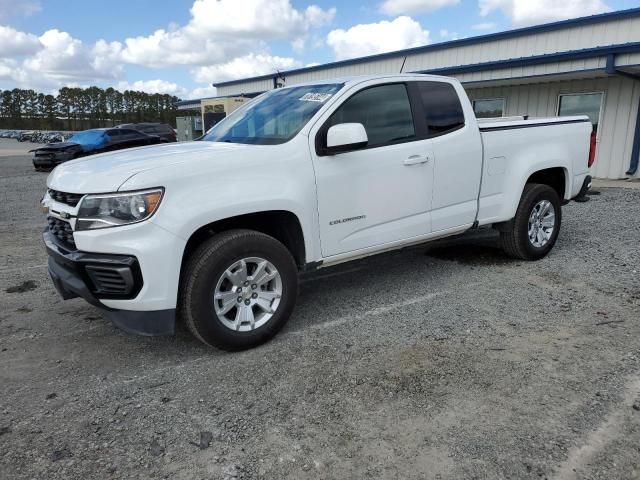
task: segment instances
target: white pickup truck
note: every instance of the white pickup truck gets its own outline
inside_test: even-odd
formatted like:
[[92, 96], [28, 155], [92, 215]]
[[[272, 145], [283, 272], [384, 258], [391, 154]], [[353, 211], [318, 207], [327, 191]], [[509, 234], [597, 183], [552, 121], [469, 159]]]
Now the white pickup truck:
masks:
[[210, 130], [202, 141], [144, 147], [65, 162], [50, 173], [43, 205], [48, 214], [44, 240], [49, 256], [49, 273], [63, 298], [81, 297], [101, 308], [118, 327], [140, 334], [173, 334], [177, 318], [183, 320], [198, 340], [230, 351], [252, 347], [272, 337], [291, 316], [297, 297], [299, 273], [464, 232], [486, 224], [498, 229], [506, 254], [531, 261], [545, 256], [555, 244], [561, 224], [561, 204], [584, 195], [590, 184], [589, 168], [594, 152], [592, 126], [587, 117], [500, 120], [478, 123], [462, 86], [455, 79], [421, 75], [391, 75], [336, 79], [272, 90], [248, 102]]

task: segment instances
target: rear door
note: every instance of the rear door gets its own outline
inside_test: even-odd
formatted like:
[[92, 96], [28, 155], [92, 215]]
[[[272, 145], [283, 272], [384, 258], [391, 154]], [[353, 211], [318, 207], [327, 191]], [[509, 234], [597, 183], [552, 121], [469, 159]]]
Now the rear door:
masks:
[[[426, 235], [431, 231], [430, 215], [433, 175], [432, 153], [430, 144], [416, 127], [413, 108], [406, 83], [390, 83], [367, 86], [354, 93], [325, 116], [319, 129], [315, 126], [310, 136], [316, 178], [322, 253], [326, 257]], [[333, 155], [324, 155], [316, 146], [326, 144], [326, 132], [331, 125], [354, 122], [363, 124], [368, 135], [368, 145], [357, 150]]]
[[[461, 86], [443, 81], [421, 81], [415, 83], [418, 95], [422, 103], [423, 117], [431, 140], [434, 157], [434, 172], [432, 215], [432, 231], [437, 232], [472, 225], [475, 219], [482, 172], [482, 144], [479, 130], [469, 102]], [[465, 103], [461, 102], [459, 98], [465, 98]]]

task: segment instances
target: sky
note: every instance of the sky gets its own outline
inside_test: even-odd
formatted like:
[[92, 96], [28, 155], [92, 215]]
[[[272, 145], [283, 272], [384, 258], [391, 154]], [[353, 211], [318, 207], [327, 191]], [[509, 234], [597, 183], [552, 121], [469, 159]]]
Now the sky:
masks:
[[299, 0], [0, 0], [0, 89], [20, 87], [54, 94], [62, 86], [112, 86], [121, 90], [132, 89], [155, 93], [168, 93], [184, 99], [216, 96], [213, 83], [423, 45], [437, 43], [554, 21], [617, 10], [640, 7], [640, 0], [382, 0], [374, 1], [328, 0], [305, 1]]

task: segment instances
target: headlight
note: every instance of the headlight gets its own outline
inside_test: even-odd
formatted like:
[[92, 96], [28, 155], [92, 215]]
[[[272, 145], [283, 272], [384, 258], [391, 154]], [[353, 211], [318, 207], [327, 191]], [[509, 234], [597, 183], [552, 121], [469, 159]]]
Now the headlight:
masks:
[[159, 188], [149, 190], [132, 192], [108, 194], [88, 195], [84, 197], [80, 205], [75, 230], [90, 230], [125, 225], [143, 221], [152, 216], [159, 206], [164, 190]]

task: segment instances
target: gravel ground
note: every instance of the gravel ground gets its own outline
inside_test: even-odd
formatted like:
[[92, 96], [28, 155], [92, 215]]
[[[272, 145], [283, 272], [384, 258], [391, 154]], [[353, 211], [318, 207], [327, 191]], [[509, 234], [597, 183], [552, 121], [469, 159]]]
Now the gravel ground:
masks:
[[183, 331], [170, 338], [130, 337], [114, 328], [96, 309], [79, 300], [61, 301], [47, 278], [43, 248], [39, 236], [45, 220], [37, 209], [47, 175], [34, 172], [27, 156], [0, 157], [0, 479], [58, 478], [293, 479], [396, 478], [406, 479], [513, 478], [640, 478], [640, 260], [640, 190], [604, 189], [588, 203], [566, 205], [562, 233], [550, 257], [534, 263], [507, 260], [497, 248], [496, 236], [491, 230], [319, 271], [303, 280], [298, 307], [288, 325], [272, 342], [251, 351], [230, 354], [206, 348]]

